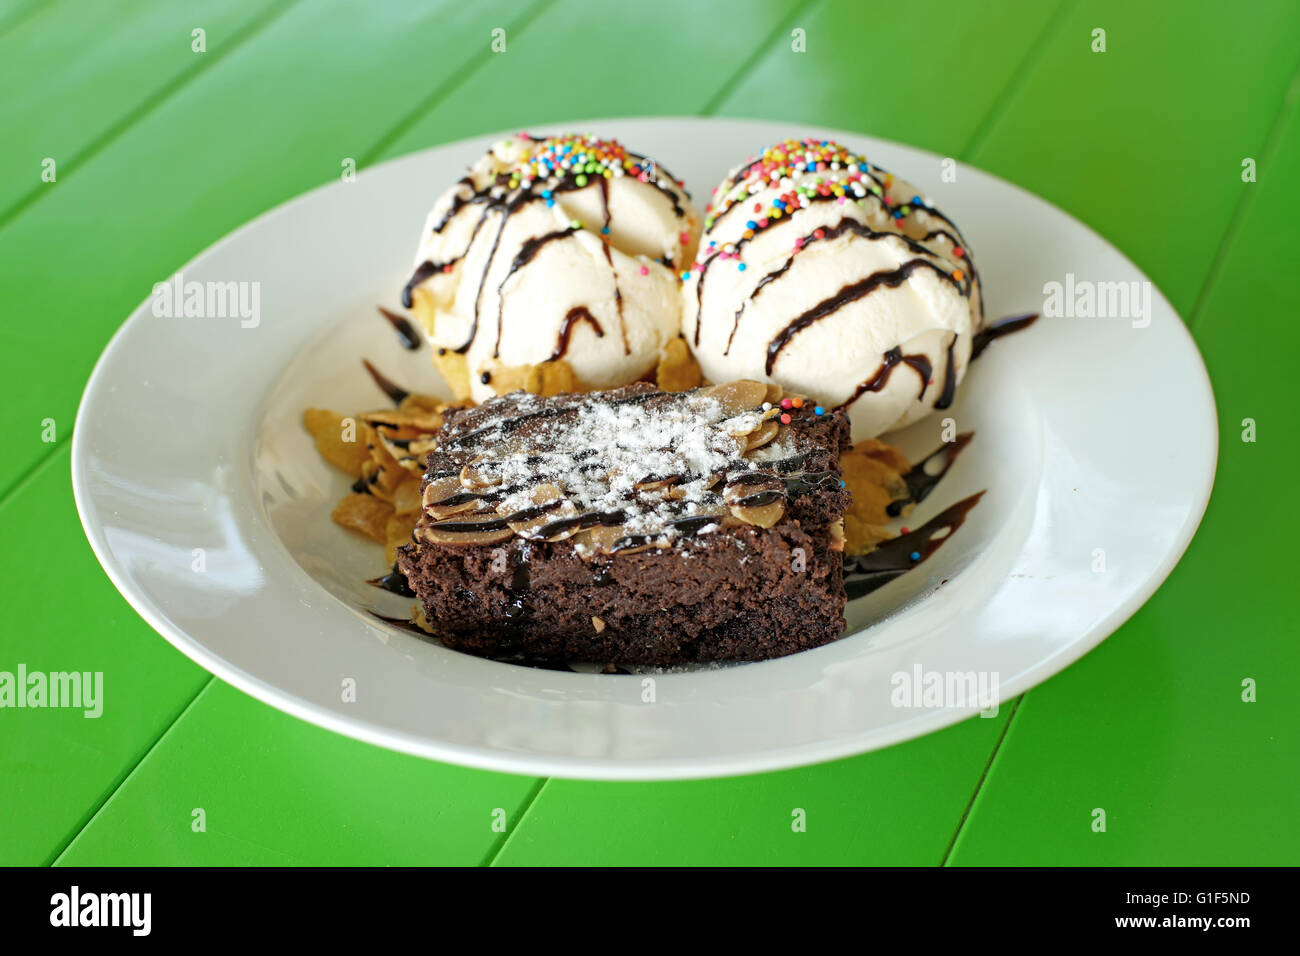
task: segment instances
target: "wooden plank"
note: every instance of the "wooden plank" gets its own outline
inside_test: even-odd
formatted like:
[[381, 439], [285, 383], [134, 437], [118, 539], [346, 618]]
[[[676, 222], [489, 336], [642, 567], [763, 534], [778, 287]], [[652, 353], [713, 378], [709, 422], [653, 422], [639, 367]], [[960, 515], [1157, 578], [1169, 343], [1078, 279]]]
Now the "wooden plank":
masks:
[[[50, 3], [0, 37], [0, 88], [7, 92], [0, 104], [0, 122], [12, 147], [0, 152], [0, 224], [39, 190], [54, 188], [75, 174], [79, 165], [132, 117], [219, 60], [224, 51], [244, 40], [284, 6], [284, 0], [208, 0], [180, 5], [151, 0], [119, 0], [113, 3]], [[203, 29], [210, 53], [193, 52], [192, 30]]]
[[[1298, 76], [1278, 149], [1260, 160], [1257, 184], [1236, 183], [1228, 190], [1248, 202], [1240, 227], [1193, 327], [1214, 385], [1219, 414], [1220, 452], [1214, 494], [1197, 536], [1166, 584], [1130, 622], [1097, 650], [1028, 696], [954, 850], [953, 862], [972, 865], [1293, 865], [1300, 856], [1300, 837], [1290, 823], [1300, 782], [1300, 632], [1294, 620], [1295, 562], [1287, 556], [1300, 531], [1300, 517], [1290, 503], [1300, 457], [1294, 438], [1291, 376], [1266, 366], [1266, 355], [1289, 357], [1300, 351], [1300, 291], [1278, 250], [1296, 247], [1288, 225], [1300, 215], [1300, 117]], [[1105, 833], [1091, 829], [1096, 809], [1105, 810]]]

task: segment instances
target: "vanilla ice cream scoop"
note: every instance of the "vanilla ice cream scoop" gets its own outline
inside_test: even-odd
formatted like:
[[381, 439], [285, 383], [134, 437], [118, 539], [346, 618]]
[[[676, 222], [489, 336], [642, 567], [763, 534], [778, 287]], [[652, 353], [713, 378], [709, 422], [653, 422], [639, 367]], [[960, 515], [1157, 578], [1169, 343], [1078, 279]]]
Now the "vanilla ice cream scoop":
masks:
[[906, 426], [935, 409], [948, 407], [969, 363], [974, 336], [983, 323], [980, 283], [970, 251], [956, 226], [909, 185], [832, 141], [788, 139], [734, 170], [717, 189], [707, 211], [700, 249], [683, 286], [683, 330], [707, 381], [767, 380], [849, 414], [854, 442]]
[[434, 358], [459, 396], [482, 401], [495, 395], [505, 380], [504, 371], [564, 358], [583, 388], [609, 388], [631, 383], [654, 369], [664, 345], [680, 331], [680, 273], [694, 257], [700, 221], [682, 184], [650, 159], [627, 151], [617, 141], [571, 135], [543, 138], [521, 135], [498, 143], [435, 203], [420, 241], [414, 274], [403, 291], [403, 302], [418, 315], [439, 358]]

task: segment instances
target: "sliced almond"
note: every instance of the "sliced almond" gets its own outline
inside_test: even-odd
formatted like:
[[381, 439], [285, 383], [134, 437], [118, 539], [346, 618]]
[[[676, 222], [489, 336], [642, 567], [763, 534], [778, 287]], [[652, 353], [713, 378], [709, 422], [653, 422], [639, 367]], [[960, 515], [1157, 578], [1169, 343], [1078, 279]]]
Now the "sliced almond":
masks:
[[478, 489], [495, 486], [501, 483], [501, 475], [493, 475], [485, 471], [482, 465], [482, 459], [476, 459], [463, 467], [460, 477], [460, 482], [465, 488]]
[[610, 552], [614, 543], [626, 535], [624, 528], [613, 526], [599, 526], [588, 530], [583, 533], [584, 539], [594, 548], [606, 553]]
[[[558, 485], [551, 483], [543, 483], [534, 487], [531, 492], [532, 507], [514, 511], [515, 514], [527, 513], [535, 508], [545, 508], [560, 501], [563, 496], [563, 491]], [[557, 519], [554, 508], [522, 519], [509, 521], [509, 527], [516, 533], [529, 538], [540, 528]]]
[[450, 504], [427, 505], [424, 510], [433, 518], [439, 520], [456, 516], [462, 516], [462, 520], [466, 520], [473, 514], [480, 512], [488, 512], [488, 508], [481, 498], [473, 497]]
[[784, 395], [784, 390], [780, 385], [773, 383], [768, 383], [764, 401], [774, 405], [778, 404]]
[[684, 476], [681, 475], [675, 475], [664, 478], [648, 479], [634, 484], [635, 489], [641, 491], [659, 491], [670, 487], [680, 482]]
[[738, 504], [743, 500], [763, 493], [784, 492], [786, 483], [780, 477], [773, 475], [760, 474], [757, 481], [748, 475], [738, 476], [748, 480], [734, 481], [723, 488], [723, 496], [728, 505]]
[[747, 436], [744, 454], [748, 454], [766, 445], [776, 438], [780, 427], [778, 422], [774, 420], [767, 420]]
[[748, 524], [762, 528], [770, 528], [778, 522], [785, 512], [785, 505], [783, 501], [775, 501], [765, 505], [751, 506], [732, 505], [730, 510], [733, 515]]
[[726, 433], [736, 438], [743, 438], [751, 434], [762, 425], [764, 419], [762, 415], [749, 412], [734, 416], [723, 421], [720, 426]]
[[459, 477], [453, 475], [436, 479], [425, 485], [423, 492], [423, 500], [426, 507], [439, 504], [448, 499], [461, 493], [465, 490], [460, 481]]
[[549, 520], [541, 523], [537, 530], [556, 521], [573, 519], [571, 523], [560, 530], [546, 535], [544, 540], [551, 542], [568, 539], [586, 530], [581, 527], [581, 522], [577, 520], [578, 515], [559, 517], [551, 516]]
[[765, 401], [768, 389], [766, 384], [751, 380], [739, 380], [713, 386], [703, 390], [700, 394], [714, 399], [720, 403], [728, 417], [757, 408]]
[[[416, 533], [424, 542], [473, 546], [498, 543], [510, 539], [515, 533], [507, 526], [499, 529], [490, 526], [495, 522], [451, 521], [417, 528]], [[481, 530], [474, 530], [474, 525], [489, 525]]]
[[664, 537], [660, 537], [646, 542], [626, 545], [619, 547], [617, 540], [609, 550], [613, 554], [626, 555], [638, 553], [654, 549], [664, 549], [672, 547], [672, 542]]

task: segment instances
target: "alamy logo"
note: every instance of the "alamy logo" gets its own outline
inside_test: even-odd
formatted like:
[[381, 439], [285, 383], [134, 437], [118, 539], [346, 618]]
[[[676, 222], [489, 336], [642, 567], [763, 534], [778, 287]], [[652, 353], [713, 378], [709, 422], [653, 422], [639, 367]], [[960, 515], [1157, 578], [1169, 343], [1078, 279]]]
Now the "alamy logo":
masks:
[[148, 936], [151, 930], [151, 893], [82, 893], [77, 885], [73, 885], [68, 893], [56, 893], [51, 898], [50, 925], [56, 927], [130, 927], [134, 936]]
[[151, 305], [152, 315], [162, 318], [238, 318], [242, 328], [256, 328], [260, 323], [260, 283], [256, 281], [201, 282], [184, 280], [182, 273], [177, 273], [168, 280], [154, 284]]
[[1045, 317], [1090, 318], [1114, 318], [1131, 319], [1133, 328], [1146, 328], [1151, 322], [1152, 287], [1150, 282], [1098, 282], [1076, 279], [1073, 273], [1067, 273], [1064, 283], [1053, 281], [1046, 282], [1041, 290], [1045, 297], [1042, 312]]
[[16, 672], [0, 671], [0, 708], [62, 708], [83, 709], [85, 718], [99, 718], [103, 710], [103, 672], [46, 672], [36, 671], [29, 673], [25, 664], [19, 664]]
[[998, 713], [1000, 676], [998, 672], [925, 671], [920, 664], [915, 664], [911, 671], [899, 671], [891, 674], [891, 706], [902, 708], [969, 708], [981, 711], [984, 716], [994, 717]]

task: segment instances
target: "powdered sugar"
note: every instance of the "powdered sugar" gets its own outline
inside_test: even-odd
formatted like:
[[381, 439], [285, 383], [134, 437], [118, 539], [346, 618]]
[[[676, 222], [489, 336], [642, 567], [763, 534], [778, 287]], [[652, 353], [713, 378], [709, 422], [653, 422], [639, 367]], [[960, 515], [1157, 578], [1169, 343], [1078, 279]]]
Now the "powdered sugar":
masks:
[[[509, 492], [497, 503], [499, 512], [518, 512], [541, 503], [540, 498], [558, 491], [563, 500], [548, 513], [555, 519], [592, 512], [623, 514], [620, 524], [628, 535], [674, 538], [680, 533], [672, 524], [692, 517], [719, 515], [725, 510], [717, 489], [720, 477], [739, 468], [754, 467], [744, 460], [745, 437], [762, 423], [761, 411], [729, 416], [722, 404], [710, 396], [698, 394], [651, 402], [612, 402], [596, 400], [579, 403], [570, 414], [538, 422], [523, 439], [503, 431], [480, 442], [480, 462], [475, 466], [486, 480]], [[719, 527], [715, 521], [693, 529], [694, 534], [710, 533]]]

